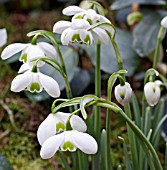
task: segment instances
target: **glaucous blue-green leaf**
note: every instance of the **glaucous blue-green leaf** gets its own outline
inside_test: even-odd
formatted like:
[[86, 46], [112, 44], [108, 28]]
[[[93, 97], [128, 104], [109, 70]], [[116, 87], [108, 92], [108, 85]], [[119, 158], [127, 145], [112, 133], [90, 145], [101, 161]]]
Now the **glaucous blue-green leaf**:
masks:
[[1, 154], [0, 155], [0, 170], [12, 170], [12, 168], [7, 159]]
[[145, 5], [163, 5], [167, 3], [163, 0], [115, 0], [114, 2], [110, 7], [111, 10], [118, 10], [129, 6], [133, 4], [133, 3], [137, 3]]
[[163, 18], [162, 14], [161, 14], [157, 12], [153, 12], [145, 16], [143, 20], [136, 26], [133, 32], [133, 46], [136, 52], [142, 57], [149, 55], [155, 48], [156, 46], [157, 37], [160, 27], [160, 23], [162, 18]]
[[[78, 63], [78, 56], [77, 54], [73, 49], [66, 46], [60, 46], [61, 51], [65, 62], [67, 74], [68, 76], [68, 80], [71, 81], [74, 75], [75, 70], [76, 66]], [[49, 76], [50, 76], [55, 79], [58, 83], [61, 90], [65, 88], [65, 86], [63, 78], [61, 74], [52, 67], [50, 65], [46, 64], [40, 69], [41, 71], [41, 72]]]
[[81, 94], [88, 86], [89, 85], [91, 80], [90, 75], [87, 70], [84, 70], [77, 67], [76, 69], [75, 67], [75, 74], [71, 82], [70, 83], [71, 88], [73, 95], [73, 96], [77, 96]]
[[[132, 45], [132, 37], [131, 33], [128, 32], [117, 28], [116, 31], [116, 36], [115, 38], [122, 57], [123, 58], [124, 68], [124, 69], [128, 71], [128, 75], [132, 75], [138, 66], [139, 62], [139, 58], [135, 51], [133, 50]], [[107, 45], [104, 45], [102, 42], [101, 47], [101, 70], [105, 72], [110, 74], [119, 70], [116, 57], [115, 52], [111, 43]], [[86, 50], [94, 65], [96, 64], [96, 45], [94, 44], [89, 47], [86, 47], [85, 45], [84, 49]]]
[[28, 99], [34, 102], [37, 102], [45, 100], [49, 98], [51, 97], [44, 91], [43, 91], [39, 93], [35, 93], [37, 92], [33, 93], [29, 92], [30, 91], [24, 91], [24, 92]]

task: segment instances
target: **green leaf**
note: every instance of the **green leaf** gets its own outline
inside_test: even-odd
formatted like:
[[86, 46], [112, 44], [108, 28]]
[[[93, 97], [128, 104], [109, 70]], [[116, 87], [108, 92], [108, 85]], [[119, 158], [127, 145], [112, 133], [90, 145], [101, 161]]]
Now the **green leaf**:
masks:
[[90, 75], [87, 70], [81, 69], [77, 67], [76, 66], [74, 76], [71, 81], [70, 84], [71, 89], [72, 91], [73, 97], [78, 96], [87, 88], [90, 83], [91, 80]]
[[115, 0], [115, 1], [110, 7], [111, 10], [118, 10], [126, 7], [131, 5], [134, 1], [132, 0]]
[[135, 95], [135, 93], [132, 93], [132, 98], [131, 102], [132, 100], [132, 105], [134, 117], [135, 123], [138, 127], [140, 127], [141, 121], [140, 115], [140, 111], [139, 104]]
[[129, 159], [127, 147], [125, 141], [122, 137], [118, 136], [118, 138], [122, 141], [123, 145], [123, 148], [125, 156], [126, 170], [132, 170], [131, 164]]
[[[118, 47], [122, 56], [124, 65], [124, 69], [128, 71], [128, 75], [133, 75], [134, 72], [138, 66], [139, 62], [139, 58], [135, 51], [132, 48], [132, 37], [131, 33], [128, 32], [117, 28], [116, 31], [117, 31], [116, 36], [115, 38], [118, 45]], [[112, 44], [108, 44], [108, 45], [101, 44], [101, 70], [105, 72], [110, 74], [119, 70], [116, 57]], [[94, 44], [92, 44], [88, 49], [87, 46], [81, 46], [81, 48], [83, 48], [86, 50], [94, 65], [96, 64], [96, 45]]]
[[43, 91], [39, 93], [34, 92], [36, 93], [32, 93], [28, 91], [24, 91], [24, 92], [28, 99], [34, 102], [37, 102], [45, 100], [50, 98], [50, 96], [44, 91]]
[[106, 148], [107, 144], [106, 146], [107, 140], [106, 142], [107, 134], [105, 129], [103, 129], [101, 133], [101, 145], [103, 148], [101, 151], [101, 160], [102, 158], [101, 163], [101, 165], [102, 163], [101, 168], [104, 170], [106, 169], [106, 162], [107, 150], [107, 146]]
[[1, 154], [0, 155], [0, 170], [12, 170], [12, 168], [9, 163], [7, 159]]
[[134, 3], [137, 3], [145, 5], [145, 4], [152, 5], [163, 5], [167, 3], [163, 0], [115, 0], [115, 1], [110, 7], [111, 10], [117, 10], [130, 6]]
[[142, 57], [148, 56], [155, 48], [156, 46], [157, 37], [160, 27], [160, 22], [163, 17], [160, 13], [156, 12], [153, 12], [145, 16], [143, 20], [136, 26], [133, 32], [133, 46], [137, 53]]

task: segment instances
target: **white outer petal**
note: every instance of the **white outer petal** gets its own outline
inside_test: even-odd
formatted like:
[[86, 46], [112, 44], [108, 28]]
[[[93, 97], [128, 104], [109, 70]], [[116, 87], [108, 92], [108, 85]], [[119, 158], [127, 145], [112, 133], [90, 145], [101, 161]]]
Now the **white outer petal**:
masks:
[[53, 46], [48, 43], [44, 42], [39, 42], [41, 43], [37, 43], [37, 44], [43, 51], [46, 55], [46, 56], [50, 58], [57, 59], [58, 55], [56, 50]]
[[76, 115], [73, 115], [70, 119], [70, 123], [72, 128], [75, 130], [82, 132], [85, 132], [87, 129], [87, 127], [84, 121], [83, 122], [83, 118], [82, 120], [79, 116]]
[[[154, 82], [148, 82], [144, 87], [144, 92], [147, 102], [152, 106], [156, 105], [158, 103], [160, 96], [161, 90], [160, 92], [160, 87]], [[155, 91], [154, 93], [153, 89], [154, 87]]]
[[77, 30], [79, 29], [86, 30], [90, 28], [90, 26], [89, 22], [83, 19], [76, 19], [74, 20], [73, 20], [70, 27], [72, 28], [70, 29]]
[[100, 16], [99, 22], [100, 21], [101, 22], [105, 22], [110, 23], [112, 22], [105, 17], [101, 15]]
[[60, 34], [66, 29], [69, 27], [70, 27], [71, 23], [72, 22], [66, 21], [59, 21], [55, 23], [53, 27], [53, 32], [56, 33]]
[[[132, 92], [132, 88], [131, 88], [129, 83], [127, 82], [126, 81], [124, 86], [118, 85], [115, 87], [115, 92], [114, 90], [115, 96], [115, 97], [120, 104], [124, 106], [125, 105], [130, 101], [131, 96]], [[124, 99], [122, 99], [120, 95], [123, 94], [124, 94]]]
[[62, 12], [63, 14], [69, 16], [77, 14], [77, 13], [85, 11], [85, 10], [77, 6], [71, 6], [64, 8]]
[[7, 59], [11, 57], [15, 54], [21, 51], [28, 46], [29, 46], [29, 44], [15, 43], [13, 44], [11, 44], [6, 47], [2, 52], [1, 57], [3, 59]]
[[47, 118], [42, 122], [38, 128], [37, 132], [37, 136], [39, 144], [41, 145], [50, 137], [56, 134], [56, 129], [55, 116], [53, 114], [49, 114]]
[[95, 154], [97, 152], [98, 148], [97, 143], [93, 137], [86, 133], [84, 133], [73, 130], [71, 133], [72, 133], [72, 136], [73, 144], [83, 152], [87, 154]]
[[64, 133], [60, 133], [62, 134], [55, 135], [47, 139], [43, 144], [41, 148], [40, 155], [42, 159], [48, 159], [52, 157], [57, 151], [64, 141]]
[[161, 20], [161, 26], [164, 26], [162, 27], [167, 28], [167, 16], [165, 17]]
[[7, 32], [5, 28], [1, 29], [0, 30], [0, 47], [4, 45], [5, 43], [6, 45], [7, 39]]
[[88, 34], [87, 30], [80, 30], [79, 32], [80, 38], [82, 42], [85, 42], [85, 39]]
[[107, 33], [106, 32], [106, 31], [99, 27], [97, 27], [92, 30], [97, 36], [101, 41], [102, 42], [107, 45], [110, 43], [110, 39]]
[[72, 28], [66, 28], [68, 29], [64, 30], [61, 36], [61, 41], [63, 45], [67, 45], [72, 41], [71, 38], [73, 36], [72, 32], [74, 32], [70, 29]]
[[25, 72], [25, 73], [18, 75], [13, 79], [11, 86], [11, 91], [18, 92], [22, 91], [23, 90], [31, 83], [32, 79], [32, 74], [29, 72]]
[[19, 70], [18, 73], [22, 73], [26, 71], [31, 69], [32, 67], [29, 66], [29, 64], [26, 63], [22, 64], [22, 65]]
[[58, 83], [52, 78], [48, 76], [41, 73], [39, 73], [39, 80], [41, 84], [47, 93], [51, 96], [55, 98], [59, 97], [60, 95], [60, 89]]

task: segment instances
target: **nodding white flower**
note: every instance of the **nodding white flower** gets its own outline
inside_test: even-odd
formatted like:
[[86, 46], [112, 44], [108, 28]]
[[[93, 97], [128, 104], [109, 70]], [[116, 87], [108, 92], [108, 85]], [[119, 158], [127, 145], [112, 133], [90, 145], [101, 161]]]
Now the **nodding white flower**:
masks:
[[42, 146], [41, 149], [40, 154], [43, 159], [48, 159], [52, 157], [57, 151], [59, 148], [63, 151], [64, 151], [68, 150], [73, 152], [74, 151], [78, 148], [85, 153], [90, 154], [95, 154], [97, 151], [97, 144], [94, 138], [88, 134], [82, 132], [85, 132], [87, 128], [85, 123], [79, 116], [73, 115], [70, 119], [70, 124], [72, 128], [72, 130], [63, 131], [63, 132], [60, 130], [67, 130], [65, 129], [65, 125], [70, 115], [71, 114], [59, 112], [55, 114], [50, 114], [41, 124], [38, 129], [37, 134], [38, 140], [41, 146]]
[[161, 26], [164, 26], [162, 27], [167, 28], [167, 16], [165, 17], [161, 20]]
[[[34, 62], [31, 61], [37, 58], [47, 57], [51, 58], [55, 58], [57, 57], [57, 53], [54, 47], [51, 45], [45, 42], [40, 42], [36, 44], [36, 45], [28, 43], [29, 44], [17, 43], [11, 44], [9, 45], [2, 51], [1, 58], [5, 60], [20, 52], [21, 52], [20, 59], [18, 60], [25, 62], [23, 63], [27, 63], [31, 66], [33, 66]], [[39, 61], [38, 63], [38, 67], [40, 67], [44, 65], [44, 63], [43, 61]]]
[[0, 38], [1, 36], [0, 41], [0, 47], [2, 47], [5, 43], [6, 45], [7, 39], [7, 32], [5, 28], [1, 29], [0, 30]]
[[41, 148], [40, 155], [43, 159], [48, 159], [52, 157], [57, 151], [59, 148], [63, 151], [64, 151], [68, 150], [72, 152], [76, 150], [77, 148], [81, 150], [83, 152], [87, 154], [94, 154], [96, 153], [98, 148], [97, 143], [93, 137], [86, 133], [80, 132], [75, 130], [71, 130], [69, 131], [65, 131], [59, 134], [53, 136], [47, 139], [43, 144]]
[[[40, 125], [37, 132], [37, 137], [40, 144], [41, 145], [50, 137], [62, 131], [66, 130], [66, 123], [70, 115], [69, 113], [58, 112], [55, 114], [49, 114], [48, 116]], [[76, 130], [81, 132], [85, 132], [87, 129], [86, 125], [82, 119], [78, 116], [74, 115], [70, 118], [70, 123], [72, 128]]]
[[160, 98], [160, 92], [161, 94], [160, 88], [160, 84], [156, 81], [154, 82], [149, 82], [145, 84], [144, 88], [144, 92], [146, 99], [149, 104], [149, 105], [153, 106], [157, 104]]
[[67, 45], [72, 42], [76, 42], [88, 44], [92, 44], [93, 40], [93, 37], [100, 39], [100, 41], [104, 43], [105, 44], [109, 44], [110, 40], [110, 38], [108, 34], [109, 31], [111, 35], [113, 35], [115, 31], [114, 30], [112, 27], [104, 25], [100, 25], [90, 30], [88, 30], [92, 27], [90, 26], [99, 22], [111, 23], [108, 19], [103, 16], [98, 14], [92, 9], [85, 10], [79, 7], [75, 6], [69, 6], [63, 10], [63, 14], [68, 15], [74, 15], [72, 18], [72, 22], [63, 21], [59, 21], [56, 23], [55, 24], [53, 28], [53, 32], [60, 34], [62, 33], [61, 40], [63, 45]]
[[96, 23], [99, 22], [104, 22], [111, 23], [107, 18], [99, 14], [97, 14], [95, 10], [91, 9], [85, 10], [77, 6], [68, 6], [70, 7], [65, 7], [67, 8], [63, 9], [62, 13], [65, 15], [70, 16], [74, 15], [72, 19], [72, 20], [77, 19], [84, 19], [88, 21], [91, 25]]
[[120, 104], [124, 106], [125, 105], [129, 102], [132, 94], [132, 89], [129, 83], [127, 82], [125, 82], [125, 85], [121, 86], [120, 84], [115, 87], [115, 91], [114, 91], [116, 99]]
[[[18, 71], [20, 72], [25, 72], [22, 74], [20, 74], [15, 77], [12, 82], [11, 87], [11, 91], [18, 92], [19, 92], [25, 89], [29, 90], [31, 92], [35, 92], [39, 93], [40, 92], [44, 89], [49, 95], [55, 98], [60, 96], [60, 91], [58, 83], [52, 78], [39, 72], [40, 71], [35, 72], [29, 71], [31, 70], [26, 71], [26, 68], [23, 68]], [[27, 66], [26, 64], [25, 67]]]
[[87, 30], [91, 27], [90, 26], [89, 22], [83, 19], [79, 19], [71, 22], [65, 21], [58, 21], [58, 22], [54, 24], [53, 31], [54, 32], [60, 34], [62, 33], [61, 37], [61, 41], [63, 45], [68, 45], [69, 43], [80, 42], [78, 43], [92, 44], [93, 40], [93, 37], [90, 31]]

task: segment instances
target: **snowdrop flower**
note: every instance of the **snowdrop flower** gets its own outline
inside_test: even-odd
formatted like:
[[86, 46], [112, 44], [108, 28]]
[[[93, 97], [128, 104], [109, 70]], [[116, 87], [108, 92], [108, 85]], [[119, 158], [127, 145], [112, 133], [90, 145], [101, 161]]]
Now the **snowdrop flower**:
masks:
[[[34, 62], [31, 61], [37, 58], [47, 57], [52, 58], [56, 58], [57, 54], [57, 53], [54, 47], [51, 45], [45, 42], [39, 42], [41, 43], [37, 43], [36, 45], [28, 43], [29, 44], [17, 43], [11, 44], [9, 45], [2, 51], [1, 58], [5, 60], [11, 57], [19, 52], [21, 52], [21, 55], [19, 60], [25, 62], [23, 63], [27, 63], [31, 66], [33, 66]], [[44, 65], [44, 63], [43, 61], [39, 61], [38, 63], [38, 67], [40, 67]]]
[[29, 90], [31, 92], [35, 92], [39, 93], [40, 92], [44, 89], [49, 95], [55, 98], [60, 96], [60, 91], [58, 83], [52, 78], [37, 71], [34, 72], [30, 70], [27, 71], [28, 67], [26, 63], [19, 71], [20, 73], [23, 72], [25, 73], [21, 74], [20, 74], [15, 77], [12, 82], [11, 87], [11, 91], [18, 92], [19, 92], [25, 89]]
[[62, 13], [65, 15], [70, 16], [74, 15], [74, 18], [73, 16], [72, 20], [77, 19], [84, 19], [88, 21], [91, 25], [96, 23], [99, 22], [104, 22], [111, 23], [107, 18], [99, 14], [97, 14], [95, 10], [91, 9], [85, 10], [77, 6], [68, 6], [70, 7], [65, 7], [67, 8], [63, 9]]
[[[48, 116], [40, 125], [37, 132], [37, 137], [40, 144], [41, 145], [50, 137], [62, 131], [66, 130], [66, 128], [65, 126], [68, 119], [70, 115], [70, 113], [57, 112], [56, 114], [49, 114]], [[85, 132], [87, 129], [86, 125], [82, 119], [79, 116], [73, 115], [70, 120], [71, 127], [76, 130], [81, 132]]]
[[162, 27], [167, 28], [167, 16], [165, 17], [161, 20], [161, 26], [164, 26]]
[[39, 127], [37, 134], [38, 140], [42, 147], [41, 148], [40, 154], [43, 159], [48, 159], [52, 157], [57, 151], [59, 148], [63, 151], [64, 151], [68, 150], [72, 152], [76, 150], [78, 148], [82, 151], [87, 154], [95, 154], [97, 151], [97, 144], [94, 138], [88, 134], [82, 132], [85, 132], [87, 127], [83, 120], [79, 117], [74, 115], [70, 118], [70, 122], [72, 129], [72, 130], [65, 131], [63, 132], [57, 133], [57, 127], [63, 127], [60, 129], [65, 129], [65, 126], [62, 126], [67, 120], [70, 115], [70, 114], [58, 112], [57, 114], [50, 114]]
[[6, 45], [7, 39], [7, 32], [5, 28], [1, 29], [0, 30], [0, 38], [1, 36], [0, 41], [0, 47], [2, 47], [5, 43]]
[[103, 22], [112, 24], [111, 23], [107, 18], [98, 14], [92, 9], [85, 10], [79, 7], [75, 6], [69, 6], [63, 10], [63, 14], [71, 16], [71, 15], [75, 15], [72, 18], [72, 22], [62, 21], [56, 22], [53, 28], [53, 32], [60, 34], [62, 33], [61, 40], [63, 45], [67, 45], [72, 42], [76, 42], [88, 44], [92, 44], [93, 40], [93, 38], [95, 39], [99, 38], [98, 39], [105, 44], [109, 44], [110, 42], [110, 38], [108, 34], [110, 32], [111, 35], [113, 35], [115, 31], [111, 26], [101, 25], [98, 26], [90, 30], [89, 30], [93, 24], [95, 24], [98, 22]]
[[149, 82], [145, 84], [144, 88], [144, 92], [146, 99], [149, 104], [149, 105], [153, 106], [157, 104], [160, 98], [160, 92], [161, 94], [160, 87], [160, 83], [157, 81], [153, 82]]
[[120, 84], [115, 87], [115, 91], [114, 91], [116, 99], [121, 105], [125, 106], [130, 100], [132, 93], [132, 89], [129, 83], [127, 82], [125, 82], [125, 85], [121, 86]]
[[91, 27], [90, 26], [89, 22], [83, 19], [79, 19], [71, 22], [65, 21], [58, 21], [58, 22], [54, 24], [53, 31], [55, 33], [62, 34], [61, 37], [61, 41], [63, 45], [69, 45], [67, 44], [77, 42], [79, 43], [90, 44], [88, 45], [92, 44], [93, 40], [93, 38], [91, 32], [87, 30]]

